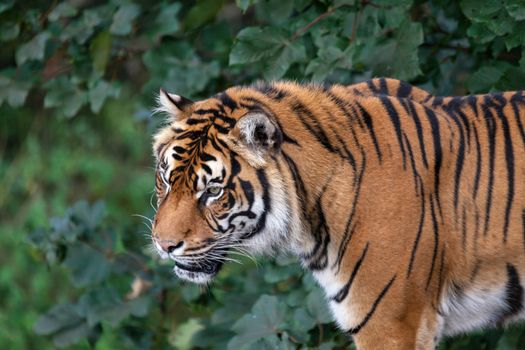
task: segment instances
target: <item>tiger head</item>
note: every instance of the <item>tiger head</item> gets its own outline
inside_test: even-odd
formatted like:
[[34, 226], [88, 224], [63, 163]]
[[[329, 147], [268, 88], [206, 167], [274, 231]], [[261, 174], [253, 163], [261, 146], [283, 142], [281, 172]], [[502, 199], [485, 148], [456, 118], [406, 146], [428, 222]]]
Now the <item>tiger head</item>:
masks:
[[174, 271], [180, 278], [198, 283], [205, 283], [211, 280], [221, 268], [230, 250], [235, 248], [246, 249], [256, 253], [272, 250], [286, 233], [290, 215], [285, 182], [274, 160], [280, 151], [283, 136], [276, 120], [266, 111], [253, 104], [242, 105], [233, 101], [226, 92], [206, 100], [193, 102], [183, 97], [160, 90], [158, 109], [170, 117], [169, 123], [154, 136], [154, 152], [156, 159], [156, 181], [157, 209], [152, 229], [153, 244], [162, 258], [171, 258], [175, 263]]

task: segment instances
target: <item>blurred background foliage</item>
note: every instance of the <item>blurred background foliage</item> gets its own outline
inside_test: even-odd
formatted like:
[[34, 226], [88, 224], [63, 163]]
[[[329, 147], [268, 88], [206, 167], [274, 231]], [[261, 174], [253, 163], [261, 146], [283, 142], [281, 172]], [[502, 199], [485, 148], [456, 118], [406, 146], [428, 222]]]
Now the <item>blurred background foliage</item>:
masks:
[[[0, 161], [0, 345], [7, 349], [51, 349], [59, 346], [74, 349], [242, 349], [344, 349], [346, 340], [331, 322], [319, 288], [292, 258], [227, 265], [210, 289], [182, 283], [174, 278], [170, 265], [159, 262], [149, 247], [147, 220], [139, 216], [152, 217], [153, 161], [150, 149], [150, 135], [163, 122], [161, 117], [150, 116], [159, 86], [191, 98], [203, 98], [230, 86], [260, 79], [289, 79], [349, 83], [380, 75], [402, 78], [437, 94], [461, 94], [525, 88], [525, 3], [520, 0], [430, 0], [235, 0], [163, 1], [129, 0], [1, 0], [0, 5]], [[440, 349], [523, 349], [525, 342], [524, 326], [444, 340]]]

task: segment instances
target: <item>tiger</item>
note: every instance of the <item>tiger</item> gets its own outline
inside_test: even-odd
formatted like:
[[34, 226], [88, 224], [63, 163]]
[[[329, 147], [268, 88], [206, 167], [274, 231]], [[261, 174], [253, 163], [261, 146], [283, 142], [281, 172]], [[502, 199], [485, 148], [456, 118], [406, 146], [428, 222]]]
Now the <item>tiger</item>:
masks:
[[180, 279], [207, 285], [218, 274], [232, 249], [241, 248], [256, 254], [292, 253], [315, 278], [323, 290], [336, 324], [359, 349], [432, 349], [445, 337], [489, 327], [505, 326], [525, 318], [523, 283], [525, 270], [525, 96], [522, 91], [451, 97], [436, 96], [400, 80], [376, 78], [352, 85], [328, 85], [282, 81], [265, 82], [233, 87], [198, 102], [160, 89], [158, 111], [168, 114], [168, 122], [154, 135], [153, 150], [156, 160], [156, 182], [157, 208], [152, 227], [152, 242], [161, 257], [174, 260], [174, 272]]

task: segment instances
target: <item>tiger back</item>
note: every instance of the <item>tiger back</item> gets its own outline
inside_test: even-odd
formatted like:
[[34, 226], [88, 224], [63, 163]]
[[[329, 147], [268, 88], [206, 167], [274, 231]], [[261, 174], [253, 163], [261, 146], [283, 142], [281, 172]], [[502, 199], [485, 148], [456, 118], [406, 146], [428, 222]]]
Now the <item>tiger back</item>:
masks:
[[356, 85], [323, 87], [315, 85], [278, 82], [231, 88], [207, 100], [195, 102], [161, 91], [159, 108], [171, 116], [172, 122], [156, 135], [154, 147], [157, 163], [158, 210], [153, 227], [154, 244], [161, 256], [173, 259], [177, 276], [196, 282], [207, 283], [218, 273], [229, 251], [237, 247], [263, 253], [277, 249], [293, 252], [324, 289], [335, 319], [341, 330], [354, 337], [358, 349], [402, 349], [435, 347], [441, 337], [490, 326], [504, 325], [525, 318], [522, 281], [525, 275], [525, 98], [521, 91], [462, 97], [436, 97], [401, 81], [380, 78]]

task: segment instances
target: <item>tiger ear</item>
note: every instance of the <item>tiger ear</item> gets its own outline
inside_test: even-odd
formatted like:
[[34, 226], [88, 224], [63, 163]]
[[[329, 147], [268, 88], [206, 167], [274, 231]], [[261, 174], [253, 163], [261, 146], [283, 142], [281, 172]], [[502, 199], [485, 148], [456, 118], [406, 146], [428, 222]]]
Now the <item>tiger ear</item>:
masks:
[[177, 120], [183, 119], [187, 115], [191, 114], [194, 106], [194, 102], [182, 96], [174, 94], [168, 93], [165, 89], [161, 88], [159, 92], [158, 101], [158, 106], [156, 109], [157, 112], [162, 112], [166, 113], [174, 119]]
[[274, 120], [263, 112], [258, 111], [256, 112], [251, 112], [242, 117], [236, 122], [235, 126], [229, 133], [234, 150], [240, 154], [253, 166], [257, 168], [265, 166], [268, 158], [277, 153], [280, 149], [283, 137], [282, 133], [277, 124]]

